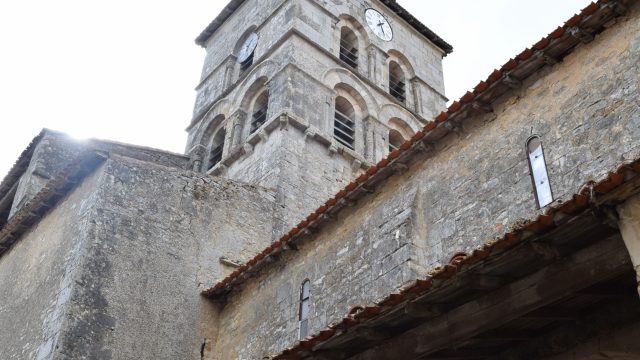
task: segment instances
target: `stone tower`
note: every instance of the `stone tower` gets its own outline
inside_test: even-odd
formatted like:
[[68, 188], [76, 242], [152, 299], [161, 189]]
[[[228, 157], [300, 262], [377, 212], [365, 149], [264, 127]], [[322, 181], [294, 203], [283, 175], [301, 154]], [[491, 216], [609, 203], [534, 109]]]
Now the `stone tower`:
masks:
[[391, 148], [400, 144], [446, 105], [441, 60], [452, 48], [393, 1], [348, 0], [332, 1], [310, 0], [233, 0], [196, 40], [207, 52], [191, 123], [186, 151], [195, 170], [276, 189], [281, 206], [290, 217], [285, 216], [285, 225], [291, 224], [365, 169], [385, 156]]

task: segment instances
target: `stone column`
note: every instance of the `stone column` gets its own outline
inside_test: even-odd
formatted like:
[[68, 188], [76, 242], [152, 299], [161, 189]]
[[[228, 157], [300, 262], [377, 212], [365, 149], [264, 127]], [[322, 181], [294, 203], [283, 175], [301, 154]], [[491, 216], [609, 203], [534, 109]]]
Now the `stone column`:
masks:
[[367, 50], [368, 58], [368, 76], [372, 81], [376, 82], [377, 75], [376, 68], [376, 52], [374, 47], [370, 46]]
[[242, 139], [243, 126], [246, 120], [247, 115], [243, 110], [239, 110], [230, 116], [230, 121], [232, 124], [232, 134], [231, 138], [232, 142], [230, 148], [232, 151], [241, 145]]
[[388, 69], [385, 69], [385, 66], [388, 56], [386, 53], [374, 45], [370, 45], [367, 49], [368, 71], [368, 78], [372, 81], [378, 86], [382, 87], [383, 89], [387, 89], [386, 78], [386, 74], [388, 73]]
[[202, 170], [202, 165], [205, 159], [207, 150], [205, 146], [200, 144], [197, 144], [191, 148], [188, 152], [190, 159], [191, 167], [193, 171], [198, 172]]
[[424, 116], [422, 109], [422, 101], [423, 103], [421, 88], [421, 83], [420, 79], [414, 77], [414, 78], [410, 80], [413, 93], [413, 99], [414, 111], [419, 114], [423, 116]]
[[372, 116], [367, 116], [363, 121], [363, 129], [364, 149], [363, 153], [364, 157], [367, 161], [371, 163], [375, 163], [376, 158], [375, 137], [375, 124], [378, 120]]
[[638, 291], [640, 295], [640, 195], [636, 195], [617, 207], [619, 218], [618, 222], [620, 231], [625, 244], [629, 252], [638, 280]]
[[226, 61], [225, 68], [223, 88], [223, 91], [227, 89], [232, 84], [233, 80], [234, 71], [236, 66], [237, 61], [235, 56], [232, 56]]

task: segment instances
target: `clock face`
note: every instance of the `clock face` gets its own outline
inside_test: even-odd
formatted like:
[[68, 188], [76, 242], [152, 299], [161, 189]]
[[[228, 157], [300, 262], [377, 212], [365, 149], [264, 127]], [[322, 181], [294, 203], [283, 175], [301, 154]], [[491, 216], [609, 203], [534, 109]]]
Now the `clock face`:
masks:
[[375, 9], [370, 8], [365, 11], [366, 20], [368, 25], [374, 34], [384, 41], [390, 41], [393, 37], [393, 32], [391, 27], [389, 23], [383, 15]]
[[257, 44], [258, 39], [258, 35], [254, 32], [247, 36], [240, 49], [238, 55], [238, 61], [243, 62], [248, 59], [255, 49]]

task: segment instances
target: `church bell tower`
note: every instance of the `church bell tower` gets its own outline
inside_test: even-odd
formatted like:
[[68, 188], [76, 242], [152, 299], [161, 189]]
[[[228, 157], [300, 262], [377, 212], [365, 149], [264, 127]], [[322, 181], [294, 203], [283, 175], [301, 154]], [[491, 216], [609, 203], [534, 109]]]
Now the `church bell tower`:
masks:
[[191, 123], [187, 129], [189, 134], [187, 149], [194, 170], [274, 189], [285, 214], [284, 224], [293, 224], [372, 164], [380, 160], [445, 107], [442, 58], [452, 50], [451, 46], [414, 18], [392, 0], [232, 0], [195, 41], [207, 51]]

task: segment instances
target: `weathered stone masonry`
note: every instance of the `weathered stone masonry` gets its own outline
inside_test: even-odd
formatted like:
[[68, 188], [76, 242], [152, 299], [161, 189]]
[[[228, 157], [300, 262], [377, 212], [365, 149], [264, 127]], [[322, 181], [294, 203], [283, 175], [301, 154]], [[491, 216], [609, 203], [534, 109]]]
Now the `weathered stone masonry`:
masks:
[[[395, 177], [373, 194], [358, 203], [356, 208], [346, 208], [335, 222], [323, 228], [318, 235], [311, 235], [309, 244], [286, 254], [279, 262], [254, 279], [247, 280], [240, 291], [231, 295], [221, 315], [222, 323], [230, 332], [222, 335], [218, 345], [227, 357], [252, 358], [279, 351], [297, 340], [297, 288], [306, 277], [311, 280], [312, 313], [311, 334], [347, 314], [350, 306], [372, 303], [428, 269], [443, 264], [456, 252], [469, 251], [482, 245], [484, 241], [501, 234], [520, 219], [531, 218], [538, 213], [526, 159], [525, 144], [530, 135], [539, 135], [543, 139], [552, 189], [556, 200], [567, 200], [585, 181], [602, 178], [620, 164], [640, 157], [640, 111], [638, 105], [638, 48], [640, 41], [638, 25], [639, 7], [635, 5], [629, 15], [590, 43], [582, 45], [560, 63], [546, 69], [524, 81], [521, 88], [506, 95], [494, 103], [492, 113], [465, 120], [460, 129], [437, 142], [429, 155], [416, 162], [406, 173]], [[244, 317], [237, 317], [256, 307], [278, 310], [258, 314], [264, 327], [258, 336], [244, 327]], [[400, 229], [400, 242], [390, 230], [381, 225], [388, 222]], [[395, 216], [403, 211], [408, 215], [404, 222]], [[254, 325], [258, 318], [249, 317], [247, 322]], [[384, 272], [395, 281], [385, 281]], [[406, 198], [401, 201], [396, 200], [402, 193]], [[380, 223], [365, 221], [380, 218]]]
[[[287, 227], [297, 220], [294, 214], [309, 212], [330, 195], [388, 152], [390, 129], [398, 129], [405, 138], [422, 126], [426, 118], [433, 117], [445, 104], [441, 59], [451, 48], [442, 49], [421, 35], [397, 15], [390, 13], [395, 26], [394, 43], [383, 42], [365, 29], [356, 19], [372, 4], [361, 2], [321, 2], [303, 1], [243, 2], [218, 30], [200, 43], [208, 50], [189, 135], [187, 150], [196, 166], [206, 163], [212, 135], [224, 131], [224, 149], [220, 163], [210, 170], [212, 174], [255, 183], [277, 189]], [[354, 151], [338, 143], [333, 137], [334, 103], [337, 96], [346, 96], [353, 102], [357, 113]], [[340, 30], [346, 26], [358, 34], [359, 56], [357, 69], [347, 69], [339, 57]], [[407, 100], [404, 105], [393, 98], [388, 91], [388, 68], [390, 60], [402, 64], [407, 80]], [[244, 72], [240, 71], [236, 59], [238, 49], [246, 34], [252, 31], [258, 33], [258, 44], [255, 50], [254, 65]], [[253, 98], [264, 89], [269, 93], [267, 122], [253, 134], [249, 133]], [[244, 33], [224, 29], [247, 28]]]
[[[25, 151], [0, 187], [0, 324], [0, 357], [10, 359], [261, 359], [277, 353], [279, 359], [482, 358], [637, 358], [640, 354], [634, 341], [640, 318], [633, 268], [638, 266], [638, 194], [640, 190], [640, 2], [629, 0], [598, 1], [506, 65], [431, 121], [444, 106], [441, 60], [452, 48], [390, 0], [234, 0], [197, 40], [207, 51], [185, 155], [100, 140], [77, 141], [45, 129]], [[541, 138], [554, 202], [540, 210], [537, 205], [525, 145], [533, 134]], [[335, 139], [337, 97], [353, 106], [353, 149]], [[367, 26], [363, 12], [370, 7], [382, 12], [394, 29], [393, 41], [383, 42]], [[342, 29], [356, 34], [358, 68], [339, 58]], [[308, 338], [300, 340], [300, 289], [305, 280], [310, 282]], [[388, 72], [393, 61], [407, 79], [405, 102], [390, 93]], [[253, 30], [259, 36], [252, 63], [242, 70], [238, 58], [242, 43]], [[267, 93], [267, 113], [252, 133], [257, 103]], [[410, 142], [391, 143], [392, 130]], [[532, 324], [554, 329], [542, 332]]]
[[[34, 228], [25, 234], [19, 242], [0, 258], [0, 274], [3, 286], [11, 290], [3, 293], [2, 322], [20, 324], [21, 328], [5, 328], [0, 341], [8, 358], [96, 358], [127, 359], [145, 354], [142, 358], [197, 358], [204, 339], [214, 339], [215, 307], [197, 295], [205, 285], [231, 271], [218, 260], [224, 256], [238, 263], [271, 241], [273, 224], [280, 221], [274, 217], [274, 193], [267, 189], [210, 177], [173, 167], [131, 158], [132, 153], [139, 158], [154, 155], [152, 151], [92, 140], [97, 149], [111, 149], [108, 160], [57, 206]], [[88, 147], [51, 132], [38, 145], [50, 149], [68, 146], [80, 149]], [[156, 151], [154, 158], [159, 162], [172, 155]], [[46, 162], [46, 158], [36, 158], [35, 163]]]

